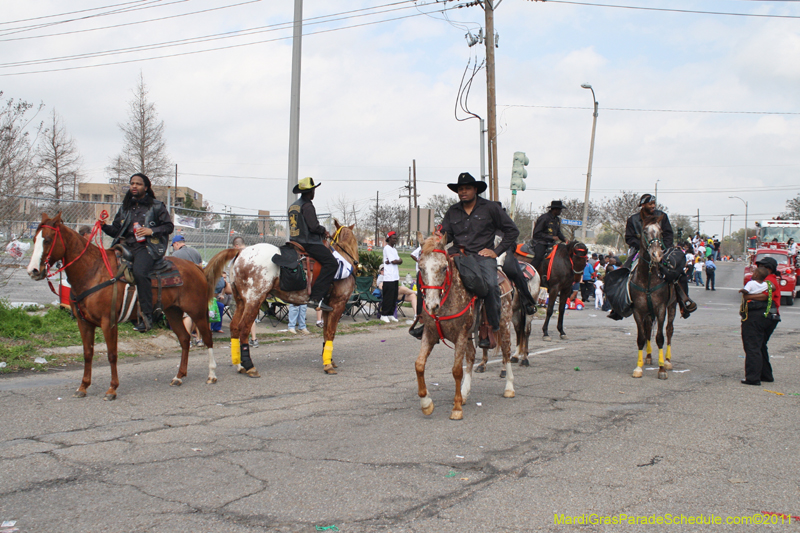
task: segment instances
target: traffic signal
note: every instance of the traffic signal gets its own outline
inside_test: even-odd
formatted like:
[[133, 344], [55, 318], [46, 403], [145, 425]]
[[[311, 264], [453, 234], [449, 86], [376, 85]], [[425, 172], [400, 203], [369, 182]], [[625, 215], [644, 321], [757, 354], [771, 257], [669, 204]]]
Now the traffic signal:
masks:
[[526, 188], [526, 184], [524, 180], [528, 175], [527, 170], [523, 167], [529, 164], [529, 159], [524, 152], [515, 152], [512, 168], [512, 173], [510, 185], [510, 189], [513, 191], [519, 190], [524, 191]]

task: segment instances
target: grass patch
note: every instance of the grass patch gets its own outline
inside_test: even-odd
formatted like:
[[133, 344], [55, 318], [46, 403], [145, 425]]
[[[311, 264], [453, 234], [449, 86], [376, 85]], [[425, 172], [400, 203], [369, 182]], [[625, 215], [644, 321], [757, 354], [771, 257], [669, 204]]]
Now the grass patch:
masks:
[[[0, 300], [0, 362], [6, 363], [5, 367], [0, 369], [0, 373], [13, 372], [22, 369], [44, 369], [47, 365], [34, 363], [34, 359], [39, 356], [42, 348], [83, 345], [76, 320], [67, 310], [57, 306], [52, 306], [42, 313], [37, 309], [32, 312], [28, 310], [10, 306], [7, 300]], [[130, 323], [118, 324], [118, 337], [122, 339], [137, 334]], [[104, 342], [101, 328], [95, 330], [95, 343]]]

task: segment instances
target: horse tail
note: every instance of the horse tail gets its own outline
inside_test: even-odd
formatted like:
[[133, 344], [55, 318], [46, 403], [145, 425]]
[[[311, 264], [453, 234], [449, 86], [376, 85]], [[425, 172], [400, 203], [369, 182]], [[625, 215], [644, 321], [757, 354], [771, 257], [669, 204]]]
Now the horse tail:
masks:
[[240, 250], [235, 248], [229, 248], [218, 253], [211, 259], [203, 270], [208, 284], [208, 300], [210, 301], [214, 296], [214, 292], [215, 286], [225, 267], [229, 262], [237, 256]]

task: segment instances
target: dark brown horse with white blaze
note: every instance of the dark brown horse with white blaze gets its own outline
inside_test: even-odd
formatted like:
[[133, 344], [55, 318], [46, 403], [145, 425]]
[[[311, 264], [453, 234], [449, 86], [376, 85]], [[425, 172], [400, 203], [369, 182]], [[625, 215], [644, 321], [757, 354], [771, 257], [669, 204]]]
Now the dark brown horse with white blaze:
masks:
[[[541, 284], [548, 289], [547, 315], [543, 327], [543, 341], [551, 341], [548, 331], [549, 322], [553, 313], [555, 302], [557, 296], [559, 303], [559, 314], [557, 326], [561, 339], [568, 339], [563, 327], [566, 302], [571, 293], [574, 283], [580, 282], [588, 257], [588, 250], [585, 244], [576, 241], [572, 241], [567, 244], [559, 243], [541, 261], [537, 270], [541, 278]], [[523, 261], [531, 263], [530, 258], [517, 254], [517, 257]], [[554, 253], [554, 257], [550, 257]]]
[[[424, 415], [430, 415], [435, 407], [427, 389], [424, 377], [427, 360], [434, 346], [440, 339], [454, 342], [454, 361], [452, 372], [456, 387], [453, 409], [449, 419], [458, 420], [463, 418], [462, 407], [469, 395], [476, 349], [471, 339], [476, 319], [475, 304], [477, 298], [466, 290], [452, 258], [445, 249], [446, 236], [434, 236], [424, 240], [419, 260], [420, 280], [424, 300], [421, 321], [424, 326], [421, 348], [415, 364], [421, 408]], [[515, 395], [510, 359], [511, 295], [506, 293], [501, 299], [500, 329], [497, 338], [503, 354], [503, 363], [506, 374], [506, 386], [503, 396], [512, 399]], [[465, 358], [467, 371], [465, 376], [463, 366]], [[423, 236], [418, 233], [418, 241], [423, 242]]]
[[[251, 377], [261, 377], [249, 357], [248, 336], [261, 305], [268, 295], [273, 295], [290, 304], [305, 305], [309, 296], [307, 290], [285, 292], [279, 289], [280, 269], [271, 259], [280, 252], [279, 247], [266, 243], [261, 243], [241, 250], [233, 249], [224, 250], [213, 257], [206, 268], [220, 268], [233, 260], [230, 278], [236, 309], [230, 325], [232, 361], [240, 373], [244, 373]], [[334, 281], [329, 296], [329, 304], [334, 310], [324, 312], [323, 371], [328, 374], [336, 374], [336, 365], [332, 357], [333, 343], [338, 323], [355, 286], [355, 279], [352, 275], [343, 279]], [[358, 263], [358, 244], [351, 226], [342, 226], [335, 220], [336, 231], [329, 244], [349, 262], [354, 273]]]
[[[671, 358], [671, 341], [674, 329], [673, 324], [676, 312], [677, 300], [676, 287], [661, 278], [659, 265], [664, 255], [663, 242], [659, 217], [642, 220], [641, 246], [638, 261], [630, 276], [629, 289], [634, 316], [637, 326], [637, 335], [638, 355], [637, 366], [633, 373], [634, 378], [642, 377], [643, 363], [652, 364], [650, 342], [654, 321], [657, 325], [656, 342], [659, 349], [659, 362], [658, 379], [667, 379], [667, 370], [672, 369]], [[664, 322], [666, 317], [667, 323], [667, 351], [665, 360], [664, 353]], [[643, 349], [647, 345], [647, 357], [643, 362]]]
[[[84, 348], [84, 375], [80, 386], [74, 396], [84, 398], [91, 383], [92, 364], [96, 328], [101, 327], [107, 344], [111, 375], [111, 384], [105, 395], [106, 400], [114, 400], [119, 383], [117, 368], [118, 321], [137, 319], [136, 298], [133, 291], [126, 297], [128, 286], [123, 280], [110, 281], [119, 277], [119, 265], [113, 250], [107, 252], [108, 268], [105, 264], [101, 249], [86, 240], [63, 223], [60, 213], [50, 220], [45, 213], [35, 235], [33, 251], [27, 271], [32, 279], [41, 280], [47, 278], [49, 267], [61, 259], [74, 297], [107, 282], [106, 286], [88, 295], [73, 305]], [[166, 316], [181, 345], [181, 362], [177, 373], [170, 385], [180, 385], [187, 372], [190, 336], [183, 324], [183, 312], [187, 313], [197, 325], [208, 350], [209, 373], [207, 383], [216, 383], [213, 343], [208, 320], [208, 302], [212, 298], [215, 279], [212, 274], [185, 260], [170, 258], [182, 278], [183, 286], [162, 288], [162, 305]]]

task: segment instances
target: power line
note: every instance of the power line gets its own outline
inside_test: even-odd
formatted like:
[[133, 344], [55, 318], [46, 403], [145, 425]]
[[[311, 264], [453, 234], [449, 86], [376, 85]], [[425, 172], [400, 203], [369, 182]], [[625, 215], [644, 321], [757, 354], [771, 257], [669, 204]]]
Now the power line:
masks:
[[670, 12], [692, 14], [698, 14], [715, 15], [766, 18], [800, 19], [799, 15], [783, 15], [761, 14], [726, 12], [722, 12], [665, 8], [660, 8], [636, 6], [630, 6], [610, 4], [604, 4], [585, 2], [581, 2], [570, 0], [540, 0], [544, 3], [553, 3], [579, 5], [584, 6], [601, 7], [625, 9], [664, 12]]
[[[43, 73], [67, 71], [123, 64], [190, 55], [214, 51], [225, 50], [291, 39], [293, 36], [287, 36], [250, 42], [199, 50], [142, 58], [79, 66], [1, 74], [0, 77]], [[421, 16], [420, 12], [413, 14], [375, 21], [368, 22], [313, 32], [309, 32], [303, 35], [314, 35], [355, 28], [363, 27]], [[38, 62], [51, 62], [55, 60], [35, 60], [27, 63], [32, 64]], [[463, 6], [457, 5], [450, 8], [443, 8], [447, 10], [456, 9]], [[64, 61], [78, 59], [82, 57], [60, 59]], [[10, 65], [3, 68], [8, 68], [21, 65]], [[140, 51], [144, 50], [144, 47], [139, 47]], [[323, 22], [331, 22], [331, 19]], [[209, 40], [219, 40], [217, 39], [205, 39]], [[102, 53], [95, 53], [96, 56]], [[377, 13], [371, 13], [364, 16]], [[346, 17], [342, 19], [355, 17]], [[110, 55], [107, 52], [103, 54]]]
[[[609, 111], [655, 112], [664, 113], [689, 113], [712, 114], [743, 114], [766, 115], [800, 115], [800, 112], [757, 111], [737, 111], [715, 110], [684, 110], [662, 109], [626, 108], [611, 108], [607, 107], [602, 110]], [[531, 105], [514, 104], [512, 105], [502, 105], [498, 107], [513, 108], [517, 107], [526, 108], [564, 109], [587, 110], [593, 110], [593, 107], [567, 106]]]
[[11, 21], [0, 22], [0, 25], [13, 24], [24, 22], [29, 22], [35, 20], [39, 20], [87, 12], [94, 11], [133, 4], [141, 4], [147, 0], [136, 0], [134, 1], [98, 7], [63, 13], [36, 17]]

